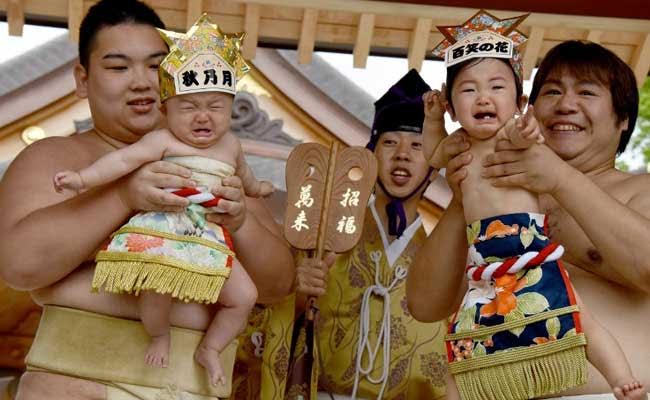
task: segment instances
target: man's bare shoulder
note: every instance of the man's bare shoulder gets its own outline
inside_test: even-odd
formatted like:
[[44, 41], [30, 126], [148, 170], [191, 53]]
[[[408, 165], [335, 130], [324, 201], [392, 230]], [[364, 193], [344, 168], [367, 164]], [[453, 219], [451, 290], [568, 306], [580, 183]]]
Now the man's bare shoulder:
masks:
[[611, 189], [614, 191], [613, 195], [622, 195], [629, 207], [647, 217], [650, 217], [650, 174], [646, 173], [639, 174], [623, 173], [622, 180]]
[[[64, 195], [55, 192], [52, 180], [55, 173], [67, 169], [79, 169], [89, 164], [106, 151], [106, 147], [99, 143], [97, 138], [85, 134], [72, 137], [59, 137], [43, 139], [25, 148], [11, 163], [2, 179], [0, 186], [0, 209], [11, 210], [11, 217], [16, 218], [21, 218], [32, 210], [40, 208], [48, 204], [54, 204], [74, 195], [74, 192]], [[11, 223], [11, 218], [5, 218], [4, 223]]]
[[104, 143], [94, 135], [90, 134], [81, 134], [68, 137], [52, 137], [41, 140], [30, 145], [21, 152], [14, 160], [6, 173], [18, 172], [23, 175], [32, 171], [41, 171], [55, 169], [73, 169], [80, 168], [93, 161], [106, 151]]
[[624, 204], [631, 209], [650, 219], [650, 174], [645, 173], [637, 174], [613, 169], [609, 172], [598, 176], [590, 177], [595, 183], [612, 197], [618, 201]]

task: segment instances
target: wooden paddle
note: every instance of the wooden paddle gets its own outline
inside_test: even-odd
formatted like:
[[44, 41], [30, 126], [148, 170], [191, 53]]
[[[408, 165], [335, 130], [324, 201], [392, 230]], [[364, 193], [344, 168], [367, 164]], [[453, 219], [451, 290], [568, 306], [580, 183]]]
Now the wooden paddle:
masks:
[[[340, 253], [350, 250], [357, 244], [361, 236], [367, 203], [376, 180], [377, 172], [377, 163], [373, 153], [362, 147], [350, 147], [340, 150], [338, 142], [332, 142], [329, 149], [321, 144], [309, 143], [298, 145], [288, 157], [286, 168], [287, 202], [284, 227], [285, 238], [295, 248], [315, 253], [317, 259], [322, 260], [325, 251]], [[287, 387], [294, 385], [306, 390], [310, 399], [315, 399], [318, 379], [318, 349], [314, 321], [317, 311], [316, 298], [310, 297], [307, 302], [306, 315], [300, 319], [304, 324], [306, 343], [308, 350], [302, 360], [302, 371], [294, 371], [297, 367], [293, 365]]]

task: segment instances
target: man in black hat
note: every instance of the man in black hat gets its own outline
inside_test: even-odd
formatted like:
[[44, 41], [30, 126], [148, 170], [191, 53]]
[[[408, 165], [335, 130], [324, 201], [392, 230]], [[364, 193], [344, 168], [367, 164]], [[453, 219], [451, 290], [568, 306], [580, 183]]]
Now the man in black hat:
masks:
[[376, 112], [368, 148], [374, 151], [378, 162], [378, 177], [374, 195], [369, 202], [361, 239], [355, 248], [325, 262], [308, 258], [299, 264], [297, 275], [297, 293], [317, 297], [320, 311], [317, 331], [321, 361], [319, 387], [326, 399], [328, 392], [338, 398], [413, 398], [435, 399], [444, 397], [445, 356], [443, 340], [446, 329], [445, 323], [419, 323], [412, 318], [406, 307], [405, 279], [410, 263], [426, 236], [417, 209], [418, 203], [429, 182], [432, 173], [422, 152], [422, 127], [424, 116], [421, 95], [430, 89], [415, 70], [411, 70], [375, 103]]

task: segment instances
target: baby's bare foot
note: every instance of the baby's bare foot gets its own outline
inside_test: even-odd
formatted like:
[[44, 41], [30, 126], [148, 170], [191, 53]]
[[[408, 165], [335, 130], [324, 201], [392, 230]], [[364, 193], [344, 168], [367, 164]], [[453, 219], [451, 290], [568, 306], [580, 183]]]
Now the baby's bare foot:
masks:
[[149, 345], [146, 351], [145, 356], [145, 363], [151, 366], [156, 367], [166, 368], [168, 366], [169, 358], [170, 334], [166, 334], [160, 336], [152, 337]]
[[213, 386], [226, 385], [226, 379], [220, 359], [219, 353], [216, 349], [208, 347], [202, 344], [197, 349], [195, 353], [195, 360], [207, 370], [210, 378], [210, 382]]
[[614, 387], [613, 391], [615, 396], [617, 400], [647, 400], [647, 392], [645, 388], [641, 383], [637, 381], [632, 382]]

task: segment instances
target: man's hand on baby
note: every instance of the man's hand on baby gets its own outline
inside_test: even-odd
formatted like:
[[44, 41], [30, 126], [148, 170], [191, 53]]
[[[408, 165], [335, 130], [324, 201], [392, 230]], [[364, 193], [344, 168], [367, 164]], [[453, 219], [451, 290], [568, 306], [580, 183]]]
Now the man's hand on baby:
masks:
[[216, 185], [211, 189], [211, 193], [215, 196], [221, 198], [219, 206], [223, 211], [223, 213], [211, 213], [206, 215], [206, 220], [223, 226], [232, 233], [238, 230], [244, 223], [246, 215], [246, 207], [242, 182], [238, 176], [233, 175], [222, 179], [221, 185]]
[[528, 148], [534, 144], [539, 144], [544, 143], [544, 139], [536, 119], [533, 114], [533, 107], [531, 104], [524, 116], [517, 119], [512, 118], [506, 122], [504, 126], [499, 129], [496, 136], [498, 140], [506, 140], [512, 143], [515, 148], [522, 149]]
[[467, 133], [461, 127], [445, 139], [439, 146], [442, 147], [444, 156], [450, 161], [446, 165], [446, 172], [445, 177], [454, 195], [454, 199], [461, 201], [462, 197], [462, 193], [460, 189], [460, 185], [467, 176], [468, 172], [467, 167], [471, 162], [473, 157], [470, 151], [471, 145], [469, 141]]
[[572, 171], [576, 170], [565, 162], [552, 150], [547, 146], [532, 146], [526, 149], [518, 149], [508, 141], [499, 141], [495, 148], [495, 152], [487, 155], [482, 162], [483, 170], [480, 176], [490, 180], [493, 186], [502, 187], [521, 187], [536, 193], [548, 193], [553, 195], [564, 185], [571, 181]]
[[[435, 150], [433, 154], [429, 160], [429, 165], [437, 169], [446, 168], [449, 162], [449, 152], [447, 151], [450, 145], [452, 146], [456, 146], [455, 139], [451, 136], [446, 136], [438, 145]], [[453, 141], [454, 143], [449, 144]]]
[[83, 180], [81, 176], [78, 172], [74, 171], [67, 170], [59, 172], [54, 176], [53, 181], [54, 187], [57, 193], [62, 193], [64, 189], [73, 190], [78, 192], [84, 188], [84, 184]]
[[185, 198], [167, 192], [162, 188], [169, 188], [192, 187], [197, 185], [191, 179], [191, 170], [166, 161], [157, 161], [146, 164], [124, 178], [120, 181], [120, 196], [125, 205], [133, 210], [175, 212], [182, 212], [190, 202]]

